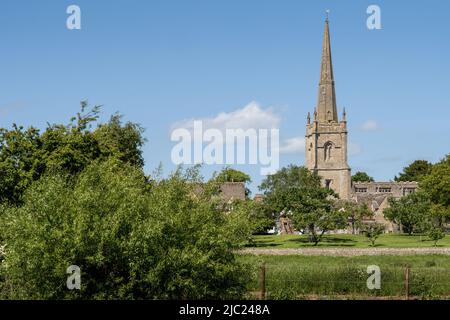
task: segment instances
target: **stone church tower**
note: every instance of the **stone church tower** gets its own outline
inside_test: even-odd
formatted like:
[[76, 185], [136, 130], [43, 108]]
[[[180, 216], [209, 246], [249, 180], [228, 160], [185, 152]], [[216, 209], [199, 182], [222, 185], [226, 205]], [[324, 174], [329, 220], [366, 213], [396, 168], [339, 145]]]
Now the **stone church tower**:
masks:
[[344, 109], [341, 121], [338, 119], [333, 71], [329, 27], [329, 22], [327, 17], [325, 24], [325, 30], [323, 40], [320, 81], [319, 86], [318, 102], [312, 120], [308, 112], [306, 131], [305, 148], [306, 148], [305, 157], [305, 165], [308, 169], [316, 171], [323, 178], [323, 185], [332, 189], [339, 194], [341, 199], [350, 199], [351, 181], [351, 173], [347, 161], [347, 135], [346, 114]]

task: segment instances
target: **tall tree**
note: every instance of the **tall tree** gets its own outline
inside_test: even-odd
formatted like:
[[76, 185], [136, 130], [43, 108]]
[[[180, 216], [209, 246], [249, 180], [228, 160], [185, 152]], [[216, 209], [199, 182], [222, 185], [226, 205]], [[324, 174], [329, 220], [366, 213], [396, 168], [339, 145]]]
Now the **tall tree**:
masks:
[[0, 203], [7, 202], [19, 204], [24, 192], [32, 183], [40, 178], [45, 172], [61, 172], [71, 174], [78, 174], [93, 161], [98, 160], [102, 161], [112, 157], [129, 164], [142, 168], [143, 162], [141, 147], [145, 141], [142, 135], [144, 130], [138, 125], [130, 122], [122, 124], [119, 115], [114, 115], [107, 123], [99, 124], [96, 128], [92, 128], [97, 122], [99, 115], [100, 107], [95, 107], [87, 111], [87, 102], [82, 102], [80, 111], [67, 125], [59, 124], [48, 125], [43, 133], [33, 127], [25, 129], [14, 124], [11, 130], [1, 128], [0, 134]]
[[269, 176], [261, 183], [260, 190], [264, 192], [264, 197], [263, 204], [266, 210], [270, 212], [274, 212], [278, 214], [282, 212], [291, 213], [294, 225], [297, 230], [302, 230], [309, 235], [309, 240], [316, 245], [320, 242], [325, 232], [336, 229], [345, 228], [347, 225], [347, 217], [345, 212], [337, 210], [334, 206], [334, 199], [338, 198], [335, 193], [330, 189], [325, 188], [321, 186], [321, 178], [316, 174], [304, 167], [290, 165]]
[[434, 165], [433, 166], [430, 173], [425, 177], [422, 180], [419, 184], [420, 188], [429, 195], [432, 202], [437, 205], [440, 205], [449, 210], [450, 210], [450, 153], [442, 160]]
[[409, 165], [410, 166], [405, 167], [398, 177], [397, 176], [393, 179], [398, 182], [404, 181], [414, 181], [419, 182], [426, 176], [430, 173], [432, 168], [432, 164], [429, 162], [425, 160], [417, 160], [413, 162]]

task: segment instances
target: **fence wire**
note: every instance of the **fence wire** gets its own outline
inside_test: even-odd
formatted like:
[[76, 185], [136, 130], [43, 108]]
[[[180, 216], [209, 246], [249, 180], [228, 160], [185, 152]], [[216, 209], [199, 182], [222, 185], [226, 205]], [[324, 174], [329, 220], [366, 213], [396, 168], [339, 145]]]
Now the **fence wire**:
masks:
[[367, 266], [351, 265], [337, 267], [333, 266], [288, 268], [274, 264], [265, 264], [261, 269], [257, 285], [255, 282], [255, 292], [259, 292], [261, 296], [271, 299], [296, 299], [311, 295], [342, 296], [340, 295], [374, 297], [414, 297], [436, 299], [450, 299], [450, 268], [439, 267], [435, 266], [410, 268], [406, 266], [391, 267], [380, 267], [379, 286], [369, 287], [368, 282], [374, 284], [374, 273], [368, 272]]

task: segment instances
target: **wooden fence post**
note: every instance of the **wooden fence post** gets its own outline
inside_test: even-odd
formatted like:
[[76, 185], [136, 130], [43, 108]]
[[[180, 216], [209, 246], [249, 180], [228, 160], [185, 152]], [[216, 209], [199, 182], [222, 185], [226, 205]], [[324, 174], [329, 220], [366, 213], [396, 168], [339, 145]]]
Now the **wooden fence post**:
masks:
[[410, 267], [408, 266], [406, 266], [405, 273], [405, 286], [406, 300], [409, 300], [410, 288]]
[[264, 262], [261, 267], [260, 276], [260, 296], [261, 300], [265, 300], [266, 296], [266, 265]]

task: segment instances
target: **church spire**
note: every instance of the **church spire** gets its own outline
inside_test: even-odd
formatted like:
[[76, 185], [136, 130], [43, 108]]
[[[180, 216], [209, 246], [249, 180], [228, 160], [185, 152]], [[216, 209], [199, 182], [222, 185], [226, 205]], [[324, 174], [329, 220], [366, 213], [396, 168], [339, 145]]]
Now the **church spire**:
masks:
[[338, 122], [334, 81], [332, 62], [329, 28], [328, 11], [327, 12], [327, 16], [325, 22], [325, 30], [323, 40], [321, 67], [317, 110], [318, 114], [318, 122]]

